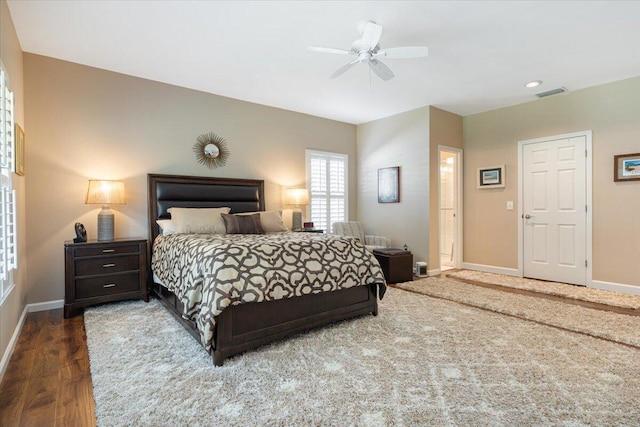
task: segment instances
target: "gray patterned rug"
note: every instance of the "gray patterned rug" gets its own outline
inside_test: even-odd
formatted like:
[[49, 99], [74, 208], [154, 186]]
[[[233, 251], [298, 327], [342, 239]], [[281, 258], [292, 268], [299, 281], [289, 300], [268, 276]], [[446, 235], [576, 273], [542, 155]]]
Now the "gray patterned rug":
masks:
[[204, 350], [156, 301], [115, 303], [86, 310], [85, 319], [98, 426], [194, 426], [301, 425], [404, 426], [427, 425], [449, 426], [542, 425], [637, 425], [640, 414], [640, 350], [594, 338], [439, 299], [391, 288], [381, 303], [379, 317], [368, 316], [322, 328], [232, 358], [222, 367], [214, 367]]

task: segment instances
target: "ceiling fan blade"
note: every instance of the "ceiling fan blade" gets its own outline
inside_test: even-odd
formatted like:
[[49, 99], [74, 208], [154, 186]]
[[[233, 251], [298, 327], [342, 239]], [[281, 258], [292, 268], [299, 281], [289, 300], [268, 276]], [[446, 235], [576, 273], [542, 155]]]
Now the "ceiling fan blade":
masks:
[[368, 45], [372, 49], [377, 46], [381, 36], [382, 30], [382, 26], [373, 22], [365, 22], [364, 25], [362, 40], [364, 44]]
[[381, 50], [374, 55], [375, 57], [382, 56], [388, 58], [404, 58], [408, 59], [415, 58], [426, 57], [428, 54], [428, 47], [424, 46], [416, 46], [414, 47], [402, 47], [390, 48]]
[[343, 74], [359, 62], [357, 58], [356, 60], [346, 64], [340, 68], [330, 75], [330, 79], [335, 79]]
[[310, 47], [307, 47], [308, 50], [313, 51], [325, 53], [343, 54], [347, 54], [351, 53], [350, 51], [341, 49], [325, 47], [308, 46]]
[[394, 77], [394, 73], [384, 64], [376, 59], [373, 59], [368, 62], [371, 70], [380, 78], [386, 82]]

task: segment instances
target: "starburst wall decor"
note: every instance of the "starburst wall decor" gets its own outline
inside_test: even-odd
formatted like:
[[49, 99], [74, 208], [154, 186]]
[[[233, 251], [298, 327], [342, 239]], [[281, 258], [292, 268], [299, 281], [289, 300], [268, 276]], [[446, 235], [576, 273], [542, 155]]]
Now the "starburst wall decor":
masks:
[[196, 153], [196, 158], [200, 164], [202, 164], [212, 169], [226, 165], [226, 161], [230, 154], [225, 139], [211, 132], [198, 136], [192, 150]]

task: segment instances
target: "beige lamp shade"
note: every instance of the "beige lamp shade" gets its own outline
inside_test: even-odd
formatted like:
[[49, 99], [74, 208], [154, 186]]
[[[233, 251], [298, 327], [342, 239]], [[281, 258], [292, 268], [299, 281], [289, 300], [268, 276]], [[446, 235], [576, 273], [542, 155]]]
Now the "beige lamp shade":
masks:
[[86, 200], [86, 204], [100, 204], [104, 205], [119, 204], [126, 204], [125, 199], [124, 184], [122, 181], [100, 180], [89, 180], [89, 185]]
[[286, 189], [285, 204], [290, 205], [298, 205], [296, 206], [305, 205], [309, 205], [309, 194], [307, 189]]

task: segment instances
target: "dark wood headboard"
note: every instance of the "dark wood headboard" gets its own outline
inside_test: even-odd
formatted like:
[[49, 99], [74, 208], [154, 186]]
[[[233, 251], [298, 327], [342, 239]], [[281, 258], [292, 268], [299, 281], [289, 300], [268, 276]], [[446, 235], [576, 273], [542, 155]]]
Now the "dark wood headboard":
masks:
[[150, 243], [159, 235], [159, 228], [155, 221], [159, 219], [170, 219], [170, 214], [166, 211], [172, 207], [188, 207], [199, 208], [230, 207], [232, 213], [261, 211], [265, 210], [264, 199], [264, 180], [259, 180], [189, 176], [148, 174], [148, 192]]

